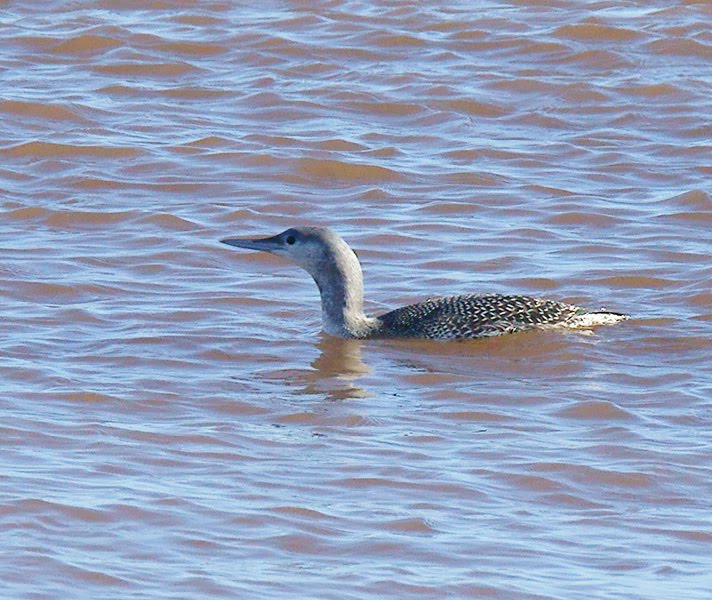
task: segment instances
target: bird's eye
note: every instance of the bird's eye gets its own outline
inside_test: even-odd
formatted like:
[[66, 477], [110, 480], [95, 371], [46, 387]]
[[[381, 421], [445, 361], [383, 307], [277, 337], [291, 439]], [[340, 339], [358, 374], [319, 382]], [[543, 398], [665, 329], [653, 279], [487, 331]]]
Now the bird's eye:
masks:
[[289, 245], [293, 245], [296, 241], [296, 240], [295, 236], [291, 235], [286, 238], [286, 243]]

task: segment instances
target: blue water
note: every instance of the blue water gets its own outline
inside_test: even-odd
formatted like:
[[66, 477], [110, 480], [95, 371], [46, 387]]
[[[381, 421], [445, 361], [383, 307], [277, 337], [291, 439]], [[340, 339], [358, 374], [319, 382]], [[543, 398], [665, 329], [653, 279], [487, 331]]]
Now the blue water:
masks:
[[[6, 598], [286, 598], [447, 597], [552, 599], [709, 597], [712, 353], [709, 10], [706, 3], [585, 4], [563, 0], [552, 6], [497, 2], [415, 5], [351, 2], [260, 5], [108, 2], [9, 6], [0, 9], [0, 230], [3, 333], [1, 337], [0, 588]], [[627, 312], [632, 320], [587, 335], [546, 332], [468, 344], [340, 342], [320, 333], [318, 291], [305, 273], [277, 259], [225, 248], [217, 241], [230, 235], [272, 235], [297, 222], [333, 226], [357, 249], [366, 277], [367, 308], [374, 313], [430, 296], [470, 292], [519, 292]]]

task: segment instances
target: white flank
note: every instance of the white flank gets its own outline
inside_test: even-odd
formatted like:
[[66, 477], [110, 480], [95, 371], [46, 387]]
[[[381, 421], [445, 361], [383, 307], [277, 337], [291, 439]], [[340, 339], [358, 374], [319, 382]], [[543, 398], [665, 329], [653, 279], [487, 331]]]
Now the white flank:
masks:
[[591, 312], [576, 317], [563, 324], [565, 327], [572, 328], [588, 328], [606, 325], [614, 324], [628, 319], [630, 316], [606, 312]]

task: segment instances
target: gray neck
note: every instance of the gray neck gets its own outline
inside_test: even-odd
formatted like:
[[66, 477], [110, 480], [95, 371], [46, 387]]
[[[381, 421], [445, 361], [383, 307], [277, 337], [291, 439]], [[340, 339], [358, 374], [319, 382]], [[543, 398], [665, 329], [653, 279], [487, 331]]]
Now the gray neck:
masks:
[[363, 280], [361, 268], [357, 258], [351, 249], [345, 244], [333, 248], [311, 273], [320, 291], [321, 297], [323, 329], [331, 335], [344, 338], [364, 338], [374, 333], [380, 325], [379, 319], [367, 317], [363, 310]]

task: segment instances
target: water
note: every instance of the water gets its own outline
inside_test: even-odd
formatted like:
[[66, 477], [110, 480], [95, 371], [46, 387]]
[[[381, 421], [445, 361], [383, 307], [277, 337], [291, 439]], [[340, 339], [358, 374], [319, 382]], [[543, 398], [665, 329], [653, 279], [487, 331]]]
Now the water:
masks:
[[[240, 4], [105, 1], [0, 6], [0, 163], [3, 330], [0, 395], [0, 581], [6, 598], [527, 598], [709, 598], [712, 490], [712, 255], [710, 3], [519, 2], [401, 3], [327, 2]], [[321, 334], [317, 290], [306, 274], [278, 259], [223, 247], [216, 240], [234, 235], [272, 235], [294, 224], [330, 224], [357, 249], [364, 267], [368, 309], [376, 312], [434, 295], [471, 292], [519, 292], [631, 313], [631, 321], [587, 335], [543, 332], [461, 344], [335, 340]]]

